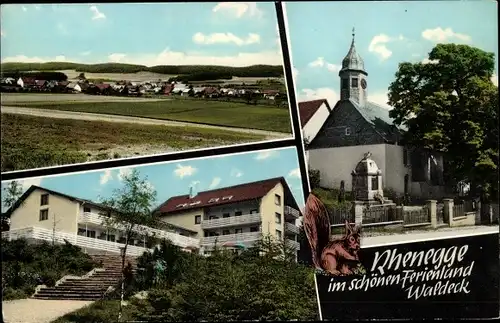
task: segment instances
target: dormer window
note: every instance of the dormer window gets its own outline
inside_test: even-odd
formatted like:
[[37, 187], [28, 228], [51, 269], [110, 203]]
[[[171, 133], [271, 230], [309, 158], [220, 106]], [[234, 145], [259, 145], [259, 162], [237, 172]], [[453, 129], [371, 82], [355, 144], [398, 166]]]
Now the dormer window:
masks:
[[185, 203], [181, 204], [180, 204], [175, 207], [177, 208], [181, 208], [187, 206], [187, 204]]
[[201, 202], [202, 201], [197, 201], [189, 204], [190, 206], [194, 206], [200, 204]]
[[346, 127], [345, 130], [345, 134], [346, 136], [350, 136], [351, 134], [351, 128], [350, 127]]
[[358, 88], [358, 78], [352, 78], [351, 83], [352, 87], [354, 88]]
[[219, 201], [219, 198], [212, 198], [207, 202], [210, 203], [215, 203]]
[[232, 195], [230, 196], [226, 196], [222, 197], [222, 200], [230, 200], [234, 197]]

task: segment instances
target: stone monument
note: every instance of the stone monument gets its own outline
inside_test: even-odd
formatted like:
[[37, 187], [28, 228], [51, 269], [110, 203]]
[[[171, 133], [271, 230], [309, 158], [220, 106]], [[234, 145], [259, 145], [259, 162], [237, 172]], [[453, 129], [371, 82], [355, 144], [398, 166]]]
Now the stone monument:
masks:
[[372, 206], [380, 206], [386, 208], [392, 208], [396, 206], [392, 201], [384, 198], [382, 178], [382, 172], [373, 159], [371, 159], [371, 152], [366, 152], [351, 174], [352, 176], [352, 189], [354, 193], [355, 201], [355, 212], [356, 224], [361, 224], [363, 221], [363, 217], [364, 211]]

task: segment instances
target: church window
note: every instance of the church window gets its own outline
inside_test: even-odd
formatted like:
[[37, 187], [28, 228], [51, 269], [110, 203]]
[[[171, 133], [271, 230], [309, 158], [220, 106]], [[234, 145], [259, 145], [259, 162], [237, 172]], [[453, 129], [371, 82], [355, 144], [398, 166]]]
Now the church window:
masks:
[[347, 89], [348, 87], [348, 79], [342, 79], [342, 89]]
[[353, 88], [357, 88], [358, 86], [358, 78], [352, 78], [352, 86]]
[[351, 134], [351, 130], [350, 127], [346, 127], [345, 130], [345, 135], [348, 136]]

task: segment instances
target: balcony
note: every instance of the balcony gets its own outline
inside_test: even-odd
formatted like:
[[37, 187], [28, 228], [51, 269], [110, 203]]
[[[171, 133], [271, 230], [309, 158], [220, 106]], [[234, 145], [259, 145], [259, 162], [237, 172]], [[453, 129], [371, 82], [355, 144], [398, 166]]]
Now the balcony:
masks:
[[252, 243], [261, 239], [263, 234], [260, 232], [246, 232], [248, 233], [243, 233], [223, 235], [209, 237], [205, 237], [201, 239], [201, 246], [213, 246], [217, 241], [217, 245], [221, 245], [227, 242], [240, 243], [245, 244]]
[[[9, 240], [13, 240], [21, 238], [46, 241], [50, 242], [54, 241], [56, 243], [65, 243], [65, 240], [72, 244], [85, 249], [91, 249], [120, 254], [120, 249], [126, 245], [120, 243], [107, 241], [63, 232], [59, 232], [37, 227], [28, 227], [20, 229], [2, 232], [2, 238], [8, 238]], [[127, 245], [127, 255], [134, 256], [140, 256], [150, 249], [131, 245]]]
[[290, 239], [286, 239], [286, 243], [291, 247], [297, 250], [300, 250], [300, 243], [296, 241]]
[[[184, 248], [189, 246], [194, 247], [199, 247], [199, 240], [194, 238], [184, 236], [179, 234], [158, 229], [152, 228], [145, 226], [137, 226], [135, 232], [142, 234], [147, 234], [155, 237], [161, 239], [166, 239], [170, 240], [173, 244]], [[97, 225], [102, 227], [106, 227], [106, 224], [102, 215], [88, 212], [85, 212], [79, 215], [79, 223], [85, 224], [92, 224]], [[124, 228], [120, 228], [116, 228], [119, 229], [124, 230]]]
[[256, 224], [261, 224], [261, 217], [259, 213], [255, 213], [253, 214], [247, 214], [239, 216], [233, 216], [229, 217], [210, 220], [203, 220], [201, 223], [201, 228], [205, 230], [208, 229], [213, 229], [234, 226], [238, 226]]
[[284, 226], [285, 230], [285, 233], [297, 235], [299, 235], [299, 228], [295, 225], [291, 223], [287, 222], [286, 221]]
[[300, 216], [301, 215], [299, 211], [289, 206], [285, 206], [284, 208], [284, 212], [285, 216], [286, 217], [290, 219], [298, 219]]

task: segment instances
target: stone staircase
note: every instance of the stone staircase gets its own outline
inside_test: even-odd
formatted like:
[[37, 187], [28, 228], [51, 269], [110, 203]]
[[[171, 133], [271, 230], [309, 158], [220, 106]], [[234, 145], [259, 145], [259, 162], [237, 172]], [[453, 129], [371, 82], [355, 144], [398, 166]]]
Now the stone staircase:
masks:
[[[102, 263], [101, 270], [94, 271], [86, 277], [78, 278], [70, 277], [53, 287], [44, 287], [37, 291], [33, 297], [34, 299], [57, 300], [85, 300], [89, 301], [98, 300], [102, 298], [109, 287], [117, 287], [121, 279], [121, 259], [119, 255], [96, 255], [91, 257], [98, 262]], [[136, 258], [126, 257], [125, 267], [129, 261], [134, 271], [136, 267]]]

